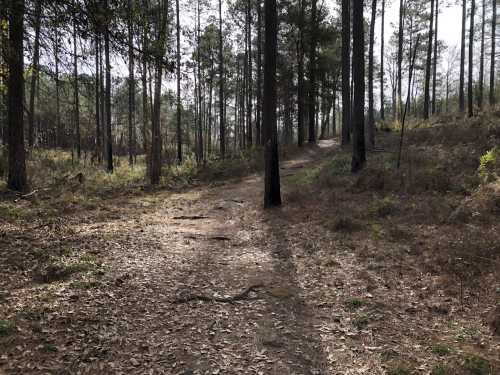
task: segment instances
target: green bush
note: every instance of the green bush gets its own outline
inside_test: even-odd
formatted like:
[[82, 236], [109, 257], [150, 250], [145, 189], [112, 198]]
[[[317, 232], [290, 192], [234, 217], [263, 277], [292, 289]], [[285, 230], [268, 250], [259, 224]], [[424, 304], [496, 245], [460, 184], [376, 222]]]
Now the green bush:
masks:
[[490, 182], [498, 178], [500, 173], [500, 147], [496, 146], [490, 150], [480, 157], [480, 165], [478, 171], [481, 178], [484, 182]]

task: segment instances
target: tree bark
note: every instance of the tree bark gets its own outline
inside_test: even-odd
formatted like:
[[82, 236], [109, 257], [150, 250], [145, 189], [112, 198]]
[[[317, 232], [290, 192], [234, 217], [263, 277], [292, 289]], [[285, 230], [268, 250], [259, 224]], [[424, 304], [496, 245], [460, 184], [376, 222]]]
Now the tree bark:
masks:
[[469, 50], [468, 63], [468, 116], [472, 117], [474, 113], [473, 108], [473, 59], [474, 29], [475, 5], [475, 0], [471, 0], [470, 20], [469, 35], [469, 47], [468, 45]]
[[181, 62], [180, 57], [180, 17], [179, 0], [176, 0], [176, 76], [177, 80], [176, 95], [176, 121], [177, 143], [177, 161], [179, 164], [182, 163], [182, 140], [181, 117], [181, 89], [180, 85], [181, 77], [180, 66]]
[[341, 140], [341, 144], [344, 146], [350, 143], [350, 131], [351, 109], [350, 78], [350, 25], [351, 21], [350, 12], [350, 0], [342, 0], [341, 19], [342, 17], [342, 119]]
[[366, 162], [364, 130], [364, 125], [365, 79], [364, 49], [363, 10], [363, 0], [353, 0], [353, 80], [354, 86], [353, 137], [353, 151], [351, 169], [353, 173], [360, 171], [364, 166]]
[[219, 114], [220, 148], [221, 158], [224, 159], [226, 154], [225, 137], [224, 105], [224, 68], [223, 45], [223, 40], [222, 17], [222, 0], [219, 0]]
[[99, 36], [96, 31], [95, 42], [95, 118], [96, 124], [95, 147], [95, 155], [99, 164], [102, 160], [102, 155], [101, 132], [101, 127], [100, 96], [100, 59]]
[[34, 132], [35, 110], [35, 106], [36, 86], [38, 79], [39, 74], [40, 38], [41, 19], [42, 11], [42, 0], [36, 0], [35, 11], [35, 22], [34, 26], [35, 30], [35, 35], [33, 57], [32, 73], [31, 77], [30, 92], [29, 117], [28, 132], [28, 142], [30, 149], [34, 144]]
[[261, 146], [262, 142], [262, 132], [261, 128], [262, 104], [262, 13], [261, 0], [257, 0], [257, 79], [256, 112], [256, 144]]
[[495, 63], [496, 55], [495, 57], [496, 37], [496, 21], [497, 17], [496, 6], [496, 0], [492, 0], [492, 9], [491, 38], [492, 42], [490, 59], [491, 57], [490, 68], [490, 74], [489, 97], [489, 102], [490, 106], [494, 105], [496, 101], [495, 92]]
[[298, 88], [297, 97], [298, 102], [297, 104], [298, 130], [297, 128], [298, 138], [298, 146], [302, 148], [304, 141], [304, 108], [305, 104], [304, 97], [304, 47], [303, 43], [304, 33], [304, 0], [300, 0], [299, 31], [299, 35], [297, 43], [297, 66], [298, 83], [297, 90]]
[[[109, 23], [107, 20], [104, 30], [105, 54], [105, 73], [106, 85], [105, 94], [106, 128], [106, 149], [107, 171], [108, 173], [112, 173], [114, 168], [113, 164], [112, 143], [111, 116], [111, 76], [110, 53]], [[104, 0], [104, 7], [106, 14], [108, 18], [110, 13], [108, 0]]]
[[381, 11], [381, 36], [380, 69], [380, 117], [383, 122], [385, 119], [385, 112], [384, 83], [384, 52], [385, 54], [384, 48], [385, 42], [384, 38], [385, 20], [385, 0], [382, 0]]
[[277, 102], [276, 85], [277, 36], [278, 30], [278, 22], [276, 0], [264, 0], [265, 8], [265, 36], [264, 59], [264, 81], [263, 104], [263, 124], [265, 132], [265, 182], [264, 205], [267, 208], [281, 205], [279, 166], [276, 107]]
[[482, 9], [481, 30], [481, 34], [480, 55], [479, 78], [478, 93], [477, 100], [479, 109], [482, 109], [483, 105], [484, 80], [484, 57], [485, 35], [485, 10], [486, 6], [485, 4], [485, 0], [482, 0]]
[[8, 16], [9, 26], [9, 38], [10, 48], [8, 54], [8, 66], [9, 70], [8, 83], [8, 174], [7, 185], [9, 189], [20, 191], [25, 191], [28, 186], [25, 161], [23, 104], [24, 90], [23, 44], [24, 32], [23, 20], [25, 7], [24, 0], [11, 1]]
[[80, 123], [79, 86], [78, 77], [78, 65], [77, 42], [77, 30], [76, 25], [77, 21], [76, 16], [76, 1], [74, 1], [73, 4], [75, 8], [73, 16], [73, 58], [74, 78], [73, 76], [74, 84], [74, 110], [75, 132], [75, 144], [77, 155], [77, 159], [80, 160], [81, 158], [81, 146]]
[[402, 110], [402, 70], [403, 48], [403, 42], [404, 20], [404, 13], [405, 13], [403, 0], [400, 0], [399, 11], [399, 17], [398, 40], [397, 67], [397, 107], [396, 112], [398, 120], [401, 120]]
[[134, 59], [133, 18], [133, 4], [132, 0], [128, 0], [128, 43], [129, 51], [128, 49], [129, 67], [128, 92], [128, 142], [129, 164], [131, 167], [134, 163], [136, 150], [135, 112], [135, 63]]
[[248, 74], [247, 79], [247, 119], [248, 123], [247, 134], [247, 147], [251, 147], [253, 142], [252, 116], [252, 90], [253, 86], [252, 77], [252, 31], [252, 26], [251, 0], [247, 0], [247, 11], [248, 15], [247, 32], [248, 54], [247, 71]]
[[308, 102], [309, 122], [308, 143], [316, 143], [316, 122], [315, 124], [316, 116], [316, 51], [317, 33], [317, 0], [312, 0], [311, 17], [311, 42], [309, 58], [309, 93]]
[[436, 112], [436, 88], [437, 72], [438, 50], [438, 27], [439, 5], [439, 0], [435, 0], [436, 4], [435, 9], [435, 26], [434, 37], [433, 68], [432, 92], [432, 98], [431, 113], [434, 115]]
[[466, 13], [466, 0], [462, 0], [462, 20], [461, 43], [460, 66], [459, 91], [459, 108], [460, 112], [464, 112], [465, 108], [465, 95], [464, 91], [465, 61], [465, 35]]
[[368, 130], [368, 143], [370, 148], [373, 148], [375, 144], [375, 130], [374, 107], [374, 87], [373, 83], [374, 79], [374, 48], [375, 26], [376, 16], [377, 0], [372, 0], [371, 15], [370, 29], [369, 42], [369, 52], [368, 59], [369, 57], [368, 70]]
[[434, 9], [434, 0], [432, 0], [430, 5], [431, 9], [429, 23], [429, 29], [427, 49], [426, 68], [425, 74], [424, 91], [424, 97], [423, 118], [428, 120], [429, 116], [430, 92], [430, 79], [431, 73], [432, 53], [433, 49], [432, 47], [433, 41]]

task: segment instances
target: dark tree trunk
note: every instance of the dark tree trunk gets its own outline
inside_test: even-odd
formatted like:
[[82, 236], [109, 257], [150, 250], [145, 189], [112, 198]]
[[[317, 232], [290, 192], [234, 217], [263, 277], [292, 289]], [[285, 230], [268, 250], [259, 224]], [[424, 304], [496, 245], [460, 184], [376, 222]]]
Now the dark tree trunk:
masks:
[[279, 166], [276, 107], [277, 102], [276, 85], [277, 36], [278, 28], [278, 22], [276, 0], [264, 0], [265, 8], [265, 35], [264, 58], [264, 81], [263, 104], [263, 118], [265, 150], [265, 182], [264, 205], [267, 208], [281, 205]]
[[33, 57], [33, 62], [31, 79], [30, 92], [29, 114], [28, 135], [28, 142], [30, 149], [34, 144], [34, 132], [35, 110], [35, 106], [36, 86], [38, 79], [39, 74], [40, 38], [41, 15], [42, 13], [42, 0], [36, 0], [35, 11], [35, 22], [34, 26], [35, 30], [35, 35]]
[[465, 61], [465, 35], [466, 13], [466, 0], [462, 0], [462, 22], [461, 43], [460, 66], [459, 90], [459, 108], [460, 112], [464, 112], [465, 108], [465, 98], [464, 87], [465, 65], [464, 67]]
[[368, 136], [368, 143], [370, 148], [373, 148], [375, 144], [375, 130], [374, 107], [374, 88], [373, 84], [374, 78], [374, 48], [375, 26], [376, 16], [377, 0], [372, 0], [371, 15], [370, 31], [369, 40], [369, 52], [368, 59], [369, 57], [368, 70], [368, 130], [367, 134]]
[[77, 159], [80, 160], [81, 158], [81, 146], [80, 123], [79, 93], [78, 70], [78, 65], [77, 42], [77, 30], [76, 25], [77, 21], [76, 16], [76, 1], [73, 4], [75, 8], [73, 17], [73, 54], [74, 59], [73, 63], [74, 73], [74, 110], [75, 132], [75, 144], [77, 155]]
[[401, 120], [402, 110], [402, 69], [403, 51], [403, 47], [404, 15], [405, 11], [404, 8], [404, 4], [403, 0], [400, 0], [399, 11], [398, 41], [397, 66], [397, 103], [396, 114], [397, 118]]
[[439, 5], [439, 0], [435, 0], [436, 4], [435, 11], [435, 24], [434, 39], [433, 66], [433, 70], [432, 93], [432, 98], [431, 113], [434, 114], [436, 113], [436, 88], [437, 72], [438, 50], [438, 27]]
[[342, 118], [341, 141], [342, 145], [344, 146], [350, 143], [350, 131], [351, 109], [350, 80], [350, 25], [351, 21], [350, 14], [350, 0], [342, 0], [342, 57]]
[[432, 57], [432, 53], [433, 49], [432, 46], [433, 42], [434, 8], [434, 0], [432, 0], [430, 5], [431, 9], [429, 23], [429, 31], [427, 48], [426, 67], [425, 75], [424, 92], [424, 97], [423, 118], [428, 120], [429, 116], [430, 92], [430, 82]]
[[224, 159], [226, 151], [225, 140], [225, 132], [224, 109], [224, 68], [223, 45], [222, 15], [222, 0], [219, 0], [219, 113], [220, 121], [219, 119], [220, 142], [220, 151], [222, 159]]
[[480, 55], [479, 78], [479, 83], [477, 100], [479, 109], [482, 109], [483, 105], [484, 85], [484, 50], [485, 42], [484, 44], [485, 38], [485, 10], [486, 6], [485, 4], [485, 0], [482, 0], [482, 7], [481, 30]]
[[468, 66], [468, 116], [472, 117], [474, 113], [473, 110], [473, 59], [474, 29], [475, 5], [475, 0], [471, 0], [470, 20], [469, 35], [469, 44], [468, 49], [469, 47]]
[[363, 9], [363, 0], [353, 0], [353, 84], [354, 91], [353, 122], [353, 152], [351, 168], [352, 172], [357, 172], [362, 169], [366, 161], [365, 149], [364, 126], [365, 78], [364, 50]]
[[[148, 30], [145, 25], [143, 32], [142, 39], [142, 46], [143, 50], [142, 57], [142, 69], [141, 73], [142, 87], [142, 127], [143, 149], [145, 155], [147, 175], [150, 176], [150, 161], [149, 138], [148, 125], [149, 127], [149, 114], [150, 106], [148, 100], [148, 79], [147, 74], [148, 72], [147, 55], [146, 53], [149, 47], [148, 42]], [[147, 0], [143, 0], [144, 15], [147, 15], [148, 5]]]
[[[111, 76], [110, 53], [109, 26], [107, 22], [104, 29], [105, 54], [106, 80], [105, 102], [106, 120], [106, 151], [107, 169], [108, 173], [112, 173], [114, 168], [113, 164], [112, 143], [111, 118]], [[108, 0], [104, 0], [105, 10], [108, 15], [109, 13], [109, 7]]]
[[135, 159], [136, 147], [135, 115], [135, 68], [133, 38], [134, 31], [133, 28], [133, 4], [132, 0], [128, 0], [128, 24], [129, 64], [128, 95], [129, 93], [128, 104], [128, 143], [129, 165], [133, 165]]
[[261, 0], [257, 0], [257, 76], [256, 115], [256, 144], [261, 146], [262, 132], [261, 127], [262, 103], [262, 13]]
[[308, 143], [316, 143], [316, 126], [315, 122], [316, 116], [316, 54], [317, 28], [317, 0], [312, 0], [311, 17], [311, 42], [309, 60], [309, 91], [308, 102], [309, 120]]
[[495, 57], [496, 35], [496, 21], [497, 17], [496, 6], [496, 0], [492, 0], [492, 16], [491, 33], [492, 31], [491, 37], [492, 43], [491, 50], [490, 75], [489, 99], [490, 106], [494, 105], [496, 101], [495, 94], [495, 63], [496, 55]]
[[202, 122], [202, 104], [203, 100], [202, 95], [201, 63], [200, 44], [201, 39], [200, 10], [200, 0], [198, 0], [197, 3], [197, 60], [198, 87], [197, 94], [198, 92], [198, 105], [197, 132], [197, 162], [201, 163], [203, 159], [203, 145]]
[[100, 60], [99, 37], [96, 33], [95, 40], [95, 89], [95, 118], [96, 124], [95, 147], [95, 155], [99, 164], [102, 160], [102, 155], [101, 132], [101, 127], [100, 96]]
[[297, 44], [297, 73], [298, 77], [297, 108], [298, 125], [297, 126], [298, 146], [302, 148], [304, 141], [304, 108], [305, 104], [304, 95], [304, 47], [303, 43], [304, 33], [304, 0], [300, 0], [299, 33]]
[[9, 27], [9, 37], [10, 49], [8, 55], [8, 68], [9, 70], [8, 83], [8, 176], [7, 185], [9, 189], [20, 191], [25, 191], [28, 187], [25, 161], [23, 109], [24, 85], [23, 49], [24, 27], [23, 23], [24, 13], [24, 0], [19, 0], [15, 1], [11, 1], [8, 15]]
[[59, 13], [58, 6], [59, 5], [55, 4], [55, 18], [56, 16], [55, 25], [55, 33], [54, 48], [55, 70], [55, 76], [56, 104], [56, 143], [55, 141], [57, 147], [63, 147], [63, 132], [60, 113], [60, 92], [59, 69]]
[[248, 57], [247, 68], [247, 119], [248, 123], [247, 136], [247, 147], [251, 147], [253, 142], [252, 119], [252, 39], [251, 35], [252, 25], [251, 0], [247, 0], [247, 11], [248, 15], [247, 32]]
[[384, 88], [384, 45], [385, 41], [384, 40], [385, 18], [385, 0], [382, 0], [381, 15], [381, 37], [380, 68], [380, 117], [383, 122], [385, 119], [385, 109]]
[[181, 77], [180, 66], [181, 62], [180, 55], [180, 17], [179, 0], [176, 0], [176, 76], [177, 80], [176, 95], [177, 93], [176, 102], [176, 121], [177, 143], [177, 162], [180, 164], [182, 161], [182, 140], [181, 117], [181, 89], [180, 85]]

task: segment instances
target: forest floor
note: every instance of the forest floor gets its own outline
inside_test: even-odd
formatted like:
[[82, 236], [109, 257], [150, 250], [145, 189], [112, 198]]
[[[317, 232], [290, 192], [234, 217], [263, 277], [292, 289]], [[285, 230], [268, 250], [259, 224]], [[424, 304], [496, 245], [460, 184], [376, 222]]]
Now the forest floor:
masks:
[[[0, 374], [395, 374], [500, 374], [500, 336], [495, 335], [495, 307], [500, 297], [499, 219], [495, 211], [492, 216], [474, 211], [469, 219], [464, 219], [463, 199], [475, 195], [438, 188], [442, 183], [432, 178], [424, 192], [399, 187], [396, 192], [380, 181], [381, 171], [373, 173], [375, 166], [384, 166], [390, 156], [380, 150], [370, 155], [370, 167], [364, 175], [350, 176], [348, 152], [329, 139], [282, 164], [281, 170], [284, 206], [269, 210], [262, 209], [263, 183], [259, 173], [180, 191], [161, 190], [121, 193], [86, 206], [62, 210], [59, 214], [19, 220], [11, 213], [0, 218]], [[15, 204], [27, 206], [41, 204], [23, 199]], [[387, 146], [394, 144], [394, 135], [387, 134]]]

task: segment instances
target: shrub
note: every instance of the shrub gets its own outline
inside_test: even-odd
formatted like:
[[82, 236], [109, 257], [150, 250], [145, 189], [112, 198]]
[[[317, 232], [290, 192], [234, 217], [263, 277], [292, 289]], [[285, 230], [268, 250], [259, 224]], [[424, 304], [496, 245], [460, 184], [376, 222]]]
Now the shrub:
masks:
[[479, 174], [483, 182], [489, 182], [493, 181], [499, 177], [500, 171], [500, 147], [496, 146], [481, 156], [480, 161], [480, 165], [478, 169]]

